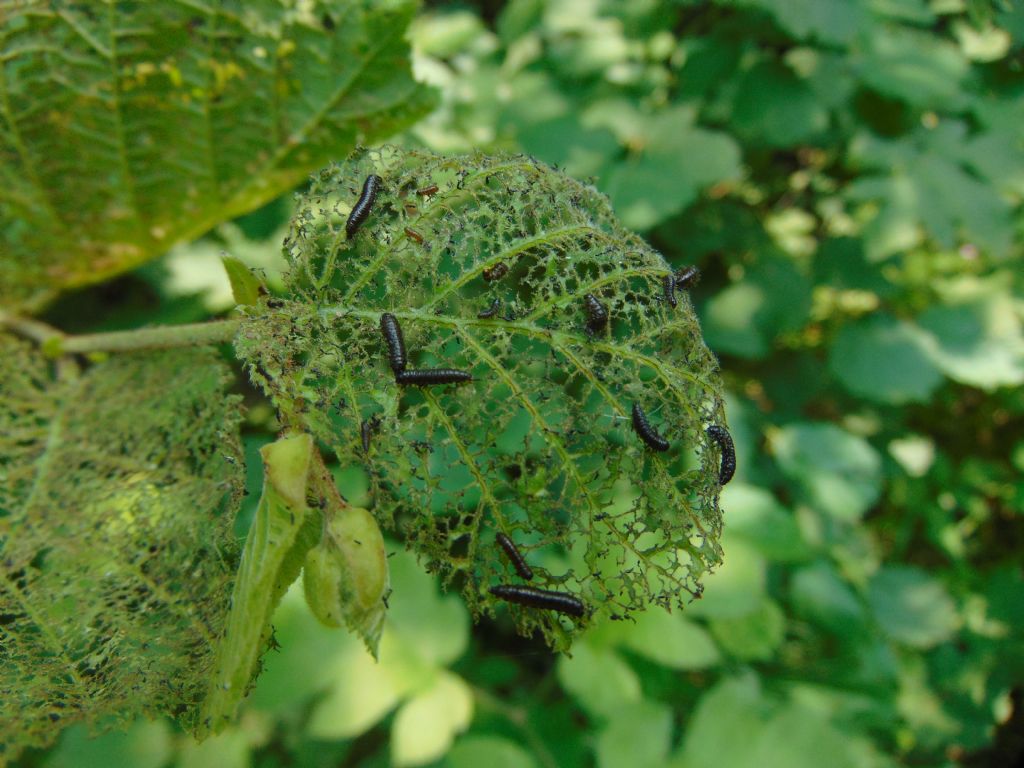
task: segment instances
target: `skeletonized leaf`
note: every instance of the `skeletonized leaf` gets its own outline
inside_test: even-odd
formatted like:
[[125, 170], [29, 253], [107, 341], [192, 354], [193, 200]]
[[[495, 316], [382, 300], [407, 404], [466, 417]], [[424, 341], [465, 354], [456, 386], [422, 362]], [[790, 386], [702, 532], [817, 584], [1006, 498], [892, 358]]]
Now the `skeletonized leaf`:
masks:
[[311, 170], [350, 150], [359, 141], [372, 141], [400, 130], [430, 109], [432, 95], [411, 79], [404, 31], [417, 5], [413, 0], [318, 0], [299, 4], [278, 0], [229, 4], [179, 3], [52, 3], [45, 0], [27, 0], [6, 8], [0, 26], [0, 227], [7, 245], [0, 266], [0, 302], [32, 309], [57, 289], [94, 282], [139, 264], [233, 216], [249, 211], [301, 181]]
[[238, 552], [231, 525], [241, 488], [238, 400], [223, 394], [228, 372], [213, 354], [203, 351], [171, 351], [113, 357], [76, 378], [55, 382], [46, 360], [29, 346], [0, 335], [0, 764], [7, 762], [26, 746], [47, 744], [66, 725], [78, 721], [107, 723], [142, 713], [168, 713], [192, 725], [212, 670], [214, 651], [224, 625]]
[[[369, 472], [377, 519], [401, 528], [427, 563], [459, 585], [473, 612], [493, 611], [497, 604], [487, 588], [517, 578], [494, 544], [498, 530], [512, 536], [536, 573], [535, 585], [575, 594], [590, 607], [621, 614], [652, 603], [678, 605], [699, 591], [699, 577], [719, 561], [718, 450], [705, 436], [706, 425], [725, 422], [716, 362], [703, 342], [692, 307], [684, 294], [675, 310], [661, 299], [662, 279], [671, 269], [661, 256], [618, 224], [605, 198], [596, 191], [524, 156], [442, 156], [386, 148], [355, 153], [345, 165], [323, 169], [298, 207], [286, 244], [293, 300], [280, 308], [253, 309], [237, 340], [237, 351], [275, 401], [285, 422], [303, 427], [334, 449], [342, 464], [364, 464]], [[393, 312], [403, 327], [411, 368], [452, 367], [472, 372], [474, 381], [457, 386], [399, 387], [390, 368], [378, 321], [384, 311]], [[512, 607], [520, 631], [542, 630], [553, 646], [567, 646], [565, 619], [543, 611]], [[363, 228], [348, 238], [345, 221], [370, 173], [383, 177], [382, 188]], [[654, 453], [635, 435], [629, 419], [635, 401], [672, 446], [667, 453]], [[611, 315], [608, 327], [588, 329], [585, 296], [592, 293]], [[369, 452], [361, 446], [361, 425], [375, 418]], [[477, 316], [497, 300], [501, 307], [491, 319]]]

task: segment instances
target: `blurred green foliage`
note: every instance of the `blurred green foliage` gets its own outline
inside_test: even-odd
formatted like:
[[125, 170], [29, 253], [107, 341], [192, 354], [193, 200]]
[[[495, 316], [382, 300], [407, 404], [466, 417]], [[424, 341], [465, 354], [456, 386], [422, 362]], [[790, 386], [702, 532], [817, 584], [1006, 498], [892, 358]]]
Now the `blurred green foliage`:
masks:
[[[391, 559], [394, 594], [377, 666], [356, 638], [320, 627], [293, 592], [274, 620], [279, 643], [238, 725], [198, 747], [160, 721], [87, 741], [84, 731], [70, 729], [54, 750], [25, 757], [26, 766], [241, 766], [655, 766], [701, 768], [933, 765], [1012, 766], [1024, 726], [1024, 429], [1024, 361], [1021, 197], [1024, 191], [1024, 11], [1018, 3], [966, 0], [665, 0], [515, 0], [506, 4], [433, 4], [412, 25], [416, 72], [442, 91], [441, 107], [406, 134], [405, 141], [439, 150], [521, 149], [594, 182], [610, 195], [618, 214], [677, 265], [698, 264], [705, 277], [693, 291], [709, 344], [722, 360], [740, 469], [723, 496], [725, 564], [708, 581], [704, 598], [682, 614], [650, 611], [635, 621], [599, 624], [564, 658], [516, 636], [506, 621], [470, 627], [466, 611], [400, 552]], [[200, 319], [225, 282], [215, 255], [225, 242], [242, 243], [271, 266], [287, 205], [252, 215], [119, 284], [162, 299], [146, 319]], [[94, 312], [89, 328], [138, 323], [139, 308], [125, 298], [120, 313]], [[258, 448], [273, 427], [266, 408], [252, 401], [248, 444]], [[339, 468], [339, 481], [358, 505], [359, 477]]]

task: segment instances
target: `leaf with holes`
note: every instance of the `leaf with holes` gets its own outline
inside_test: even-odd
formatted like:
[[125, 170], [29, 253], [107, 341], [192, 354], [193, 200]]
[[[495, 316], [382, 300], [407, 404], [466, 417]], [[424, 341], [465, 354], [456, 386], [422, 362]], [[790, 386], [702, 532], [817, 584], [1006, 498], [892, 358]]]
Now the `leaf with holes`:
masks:
[[[320, 171], [298, 206], [286, 243], [291, 300], [283, 306], [249, 308], [236, 350], [277, 405], [284, 423], [307, 430], [335, 451], [342, 465], [366, 466], [376, 518], [403, 531], [425, 562], [459, 587], [475, 615], [500, 610], [490, 587], [519, 580], [494, 540], [498, 531], [510, 535], [536, 574], [532, 585], [573, 595], [585, 604], [586, 616], [573, 618], [521, 605], [506, 606], [524, 634], [540, 628], [553, 646], [563, 648], [595, 608], [622, 615], [652, 602], [669, 607], [699, 594], [701, 576], [719, 562], [718, 452], [704, 433], [710, 423], [724, 424], [720, 379], [687, 297], [674, 310], [662, 299], [662, 279], [671, 269], [661, 256], [618, 224], [606, 199], [593, 189], [524, 156], [446, 156], [386, 148], [355, 153], [345, 164]], [[379, 323], [385, 311], [400, 322], [409, 358], [404, 375], [393, 372]], [[452, 368], [472, 374], [471, 382], [406, 387], [395, 381], [415, 369]], [[370, 174], [381, 176], [381, 188], [362, 228], [347, 236], [346, 220]], [[629, 414], [638, 402], [671, 448], [655, 453], [634, 433]], [[591, 294], [608, 310], [607, 324], [590, 323], [586, 297]], [[477, 317], [497, 299], [502, 305], [497, 317]], [[375, 425], [364, 451], [361, 426]]]
[[80, 721], [109, 724], [139, 714], [172, 714], [193, 728], [214, 662], [214, 652], [225, 623], [238, 552], [232, 525], [241, 483], [238, 398], [224, 396], [228, 372], [212, 353], [200, 351], [169, 351], [114, 357], [79, 376], [54, 381], [46, 359], [22, 343], [0, 337], [0, 765], [13, 758], [23, 747], [50, 743], [63, 726]]
[[266, 0], [232, 5], [189, 3], [56, 3], [28, 0], [4, 11], [0, 28], [0, 227], [6, 238], [5, 258], [0, 263], [0, 302], [35, 309], [57, 289], [91, 283], [133, 267], [233, 216], [252, 210], [298, 183], [313, 169], [353, 148], [357, 141], [371, 141], [400, 130], [430, 110], [433, 96], [411, 78], [404, 32], [417, 6], [413, 0], [317, 0], [299, 5], [283, 0]]

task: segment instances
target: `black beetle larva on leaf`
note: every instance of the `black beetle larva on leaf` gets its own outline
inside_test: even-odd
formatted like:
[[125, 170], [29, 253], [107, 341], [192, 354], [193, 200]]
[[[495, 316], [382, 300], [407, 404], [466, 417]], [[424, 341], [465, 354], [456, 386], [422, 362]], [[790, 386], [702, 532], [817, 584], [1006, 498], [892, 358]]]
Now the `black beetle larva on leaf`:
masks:
[[531, 580], [534, 574], [530, 566], [526, 563], [525, 559], [509, 536], [499, 531], [496, 535], [496, 541], [504, 552], [520, 577], [526, 580]]
[[678, 303], [675, 295], [676, 281], [674, 275], [669, 274], [662, 277], [663, 295], [665, 300], [672, 308], [676, 308]]
[[382, 313], [380, 320], [380, 328], [389, 350], [389, 360], [392, 370], [397, 374], [404, 370], [408, 361], [404, 339], [400, 325], [396, 317], [390, 313]]
[[647, 417], [641, 406], [635, 402], [632, 407], [632, 424], [635, 431], [648, 446], [656, 451], [663, 452], [669, 449], [670, 443], [661, 436], [653, 427], [649, 422]]
[[477, 319], [489, 319], [495, 317], [501, 306], [501, 300], [496, 298], [492, 302], [488, 309], [477, 312]]
[[378, 175], [372, 174], [365, 179], [360, 196], [350, 213], [346, 223], [346, 233], [349, 238], [354, 236], [369, 215], [381, 185], [381, 179]]
[[521, 585], [498, 585], [490, 588], [490, 593], [501, 599], [514, 603], [526, 606], [559, 612], [574, 616], [581, 617], [586, 614], [586, 606], [582, 601], [569, 593], [552, 591]]
[[684, 288], [688, 288], [697, 284], [700, 280], [700, 270], [694, 266], [688, 266], [676, 272], [674, 276], [675, 287]]
[[716, 425], [708, 426], [706, 432], [718, 443], [721, 453], [721, 461], [719, 475], [719, 484], [724, 486], [732, 479], [736, 466], [735, 450], [733, 441], [728, 431], [723, 427]]
[[442, 368], [440, 369], [428, 369], [406, 370], [396, 373], [396, 382], [401, 385], [422, 386], [469, 382], [473, 380], [472, 374], [467, 371]]
[[584, 304], [587, 317], [587, 330], [592, 334], [598, 333], [607, 326], [609, 318], [608, 310], [594, 294], [589, 293], [584, 296]]

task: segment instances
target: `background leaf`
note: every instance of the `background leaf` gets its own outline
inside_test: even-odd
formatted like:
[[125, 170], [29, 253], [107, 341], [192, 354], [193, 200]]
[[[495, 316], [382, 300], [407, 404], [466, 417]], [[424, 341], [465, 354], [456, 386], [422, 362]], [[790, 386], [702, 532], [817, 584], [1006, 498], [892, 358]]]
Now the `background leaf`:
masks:
[[198, 236], [220, 221], [250, 211], [298, 183], [311, 171], [363, 141], [369, 142], [397, 131], [427, 112], [433, 100], [409, 75], [403, 32], [416, 6], [414, 2], [313, 2], [298, 10], [279, 0], [260, 0], [240, 8], [168, 3], [51, 4], [37, 0], [8, 9], [0, 33], [5, 56], [0, 71], [0, 191], [0, 229], [5, 235], [7, 255], [0, 265], [0, 297], [5, 304], [37, 309], [55, 290], [102, 280], [164, 252], [176, 242]]

